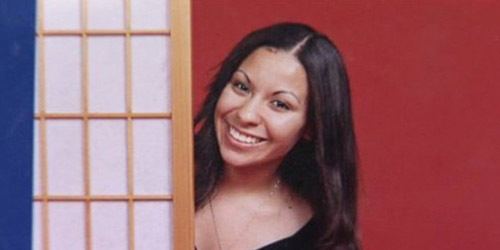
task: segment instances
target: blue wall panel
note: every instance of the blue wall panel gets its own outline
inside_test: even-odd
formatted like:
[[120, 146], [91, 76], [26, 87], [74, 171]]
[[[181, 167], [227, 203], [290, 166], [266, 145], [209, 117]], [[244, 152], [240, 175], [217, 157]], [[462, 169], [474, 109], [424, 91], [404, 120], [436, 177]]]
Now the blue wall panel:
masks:
[[0, 0], [0, 7], [0, 250], [30, 249], [31, 245], [32, 205], [32, 175], [33, 107], [35, 28], [35, 0]]

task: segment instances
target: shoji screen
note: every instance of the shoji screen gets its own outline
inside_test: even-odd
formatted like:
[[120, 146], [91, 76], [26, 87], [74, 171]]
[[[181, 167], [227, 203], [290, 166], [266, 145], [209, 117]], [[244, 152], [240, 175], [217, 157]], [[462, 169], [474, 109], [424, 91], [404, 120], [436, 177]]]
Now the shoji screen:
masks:
[[192, 249], [192, 216], [193, 212], [192, 187], [191, 83], [190, 24], [190, 1], [169, 0], [38, 0], [37, 63], [35, 131], [33, 249], [188, 249]]

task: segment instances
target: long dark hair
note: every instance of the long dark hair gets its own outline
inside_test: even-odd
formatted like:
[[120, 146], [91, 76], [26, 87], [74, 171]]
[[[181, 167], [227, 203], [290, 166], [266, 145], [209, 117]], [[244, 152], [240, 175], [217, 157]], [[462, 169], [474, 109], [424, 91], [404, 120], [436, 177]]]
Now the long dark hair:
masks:
[[242, 39], [223, 61], [218, 72], [210, 86], [209, 92], [201, 110], [197, 115], [194, 122], [197, 132], [195, 137], [196, 187], [196, 209], [201, 208], [210, 198], [223, 174], [223, 164], [215, 132], [214, 115], [217, 102], [224, 88], [237, 68], [256, 49], [264, 46], [292, 52], [303, 66], [307, 74], [309, 96], [307, 129], [310, 139], [301, 139], [287, 155], [278, 169], [278, 173], [283, 181], [310, 203], [314, 212], [313, 219], [317, 228], [316, 249], [359, 249], [357, 234], [357, 150], [353, 125], [348, 76], [340, 53], [329, 38], [306, 25], [294, 23], [281, 23], [254, 31]]

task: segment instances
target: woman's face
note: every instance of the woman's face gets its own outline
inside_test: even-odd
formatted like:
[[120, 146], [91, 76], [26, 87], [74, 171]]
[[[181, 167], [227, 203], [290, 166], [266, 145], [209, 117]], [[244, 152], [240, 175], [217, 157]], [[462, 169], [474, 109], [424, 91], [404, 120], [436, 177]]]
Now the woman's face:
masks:
[[308, 91], [306, 72], [296, 57], [287, 52], [266, 47], [262, 47], [256, 50], [244, 60], [223, 91], [217, 104], [215, 112], [215, 119], [216, 133], [222, 157], [226, 167], [257, 167], [261, 168], [277, 167], [286, 155], [302, 136], [306, 123], [306, 118]]

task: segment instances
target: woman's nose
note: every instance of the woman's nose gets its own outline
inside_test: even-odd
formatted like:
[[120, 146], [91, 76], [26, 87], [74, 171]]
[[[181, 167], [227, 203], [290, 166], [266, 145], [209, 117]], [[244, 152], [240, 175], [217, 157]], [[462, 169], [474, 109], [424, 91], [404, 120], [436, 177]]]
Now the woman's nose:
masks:
[[253, 98], [248, 100], [244, 103], [242, 105], [238, 110], [237, 113], [237, 117], [239, 121], [241, 124], [239, 125], [257, 125], [259, 124], [261, 120], [261, 116], [259, 113], [259, 102], [255, 99], [257, 98]]

